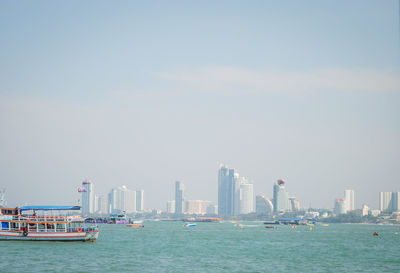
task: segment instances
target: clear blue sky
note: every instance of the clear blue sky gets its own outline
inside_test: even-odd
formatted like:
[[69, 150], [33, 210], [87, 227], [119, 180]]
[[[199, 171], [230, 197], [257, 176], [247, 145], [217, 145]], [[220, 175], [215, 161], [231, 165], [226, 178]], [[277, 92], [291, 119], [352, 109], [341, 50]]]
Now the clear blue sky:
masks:
[[364, 203], [377, 208], [378, 192], [400, 190], [398, 172], [400, 165], [400, 38], [399, 1], [370, 1], [66, 1], [0, 1], [0, 187], [6, 187], [9, 204], [34, 203], [71, 203], [78, 199], [77, 188], [83, 179], [93, 179], [97, 192], [106, 194], [112, 187], [124, 185], [132, 189], [145, 189], [147, 207], [165, 208], [165, 202], [174, 198], [174, 180], [184, 181], [188, 198], [217, 201], [217, 168], [219, 163], [225, 163], [253, 182], [256, 194], [272, 197], [272, 185], [277, 178], [285, 178], [290, 195], [296, 196], [303, 207], [332, 207], [334, 198], [341, 197], [346, 187], [356, 190], [356, 207]]

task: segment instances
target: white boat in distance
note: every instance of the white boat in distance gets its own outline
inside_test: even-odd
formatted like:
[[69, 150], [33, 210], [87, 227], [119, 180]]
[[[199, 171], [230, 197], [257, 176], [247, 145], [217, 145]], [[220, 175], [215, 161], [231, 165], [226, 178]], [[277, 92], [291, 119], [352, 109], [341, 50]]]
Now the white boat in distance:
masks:
[[78, 215], [67, 216], [60, 213], [56, 216], [53, 215], [49, 216], [45, 213], [49, 211], [53, 212], [81, 210], [79, 206], [24, 206], [20, 208], [8, 208], [0, 207], [0, 240], [19, 240], [42, 241], [95, 241], [98, 237], [99, 231], [96, 225], [85, 226], [84, 219]]

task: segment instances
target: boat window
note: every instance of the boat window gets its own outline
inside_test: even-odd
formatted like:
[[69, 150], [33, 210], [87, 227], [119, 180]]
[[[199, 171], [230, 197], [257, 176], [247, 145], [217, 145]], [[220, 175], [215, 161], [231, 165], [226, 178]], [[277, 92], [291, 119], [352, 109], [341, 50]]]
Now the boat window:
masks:
[[8, 230], [8, 222], [2, 222], [2, 230]]

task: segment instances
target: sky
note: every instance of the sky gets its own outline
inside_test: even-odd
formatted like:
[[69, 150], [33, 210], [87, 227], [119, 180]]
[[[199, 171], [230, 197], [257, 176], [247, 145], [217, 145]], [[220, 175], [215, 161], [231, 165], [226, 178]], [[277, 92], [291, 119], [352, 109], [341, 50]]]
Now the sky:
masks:
[[143, 189], [145, 193], [145, 208], [165, 209], [167, 200], [174, 200], [174, 185], [177, 180], [184, 182], [186, 199], [210, 200], [217, 204], [217, 170], [221, 162], [236, 170], [254, 184], [255, 194], [271, 197], [273, 184], [279, 178], [284, 179], [290, 196], [295, 196], [303, 207], [333, 208], [334, 198], [343, 197], [345, 189], [354, 189], [356, 209], [365, 204], [378, 209], [378, 192], [383, 191], [400, 191], [400, 38], [399, 0], [276, 1], [17, 1], [5, 0], [0, 2], [0, 188], [5, 188], [8, 205], [37, 204], [76, 204], [79, 197], [77, 189], [85, 178], [93, 181], [96, 193], [107, 194], [111, 188], [125, 185], [131, 189]]

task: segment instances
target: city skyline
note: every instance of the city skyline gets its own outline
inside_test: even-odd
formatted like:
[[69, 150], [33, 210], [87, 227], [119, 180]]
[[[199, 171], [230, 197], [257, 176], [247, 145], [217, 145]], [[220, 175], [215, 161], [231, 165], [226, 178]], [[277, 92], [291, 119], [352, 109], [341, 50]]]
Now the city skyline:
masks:
[[[221, 170], [225, 170], [226, 175], [231, 176], [232, 183], [237, 184], [236, 197], [229, 201], [232, 207], [228, 212], [218, 212], [222, 215], [236, 215], [256, 212], [256, 207], [257, 199], [267, 199], [262, 202], [270, 202], [273, 213], [277, 213], [280, 211], [298, 211], [299, 209], [306, 210], [309, 208], [316, 209], [333, 209], [333, 211], [339, 209], [347, 213], [357, 209], [361, 209], [366, 205], [371, 209], [379, 210], [383, 212], [391, 212], [400, 209], [400, 189], [394, 189], [389, 192], [377, 192], [377, 199], [378, 206], [375, 207], [361, 199], [357, 200], [361, 205], [359, 207], [355, 206], [355, 190], [345, 189], [343, 198], [331, 198], [335, 201], [332, 206], [322, 207], [315, 207], [307, 206], [307, 200], [302, 200], [304, 205], [299, 207], [299, 200], [289, 194], [285, 189], [285, 181], [279, 178], [271, 184], [272, 191], [271, 197], [264, 197], [265, 193], [261, 193], [254, 190], [253, 183], [248, 183], [247, 179], [240, 176], [236, 169], [229, 169], [225, 164], [219, 164], [218, 175], [218, 182], [221, 178]], [[77, 204], [82, 206], [82, 213], [86, 215], [92, 214], [102, 210], [106, 213], [118, 212], [140, 212], [146, 209], [153, 209], [167, 211], [173, 201], [173, 212], [175, 215], [175, 204], [178, 197], [182, 203], [179, 214], [183, 214], [187, 201], [204, 201], [202, 200], [191, 200], [185, 197], [184, 184], [180, 181], [175, 181], [174, 194], [174, 199], [170, 202], [168, 198], [164, 201], [164, 206], [156, 207], [152, 206], [144, 207], [144, 190], [128, 190], [125, 185], [111, 188], [108, 194], [108, 199], [104, 199], [105, 194], [99, 194], [94, 191], [94, 185], [91, 180], [86, 179], [82, 182], [82, 186], [78, 188], [79, 195], [72, 203]], [[135, 196], [130, 209], [119, 209], [115, 211], [110, 205], [110, 194], [116, 191], [128, 191], [134, 193]], [[250, 186], [251, 187], [252, 205], [247, 205], [245, 209], [241, 208], [239, 204], [234, 204], [234, 199], [237, 198], [236, 202], [240, 201], [244, 193], [241, 192]], [[217, 197], [217, 200], [205, 201], [219, 208], [220, 201]], [[11, 207], [16, 206], [25, 205], [29, 203], [27, 202], [17, 204], [13, 201]], [[4, 199], [6, 190], [4, 188], [2, 191]], [[102, 208], [105, 201], [107, 208]], [[165, 209], [165, 202], [167, 202], [167, 209]], [[123, 205], [118, 205], [118, 208], [123, 207]], [[338, 201], [341, 205], [338, 209]], [[6, 198], [2, 201], [9, 201]], [[217, 191], [219, 193], [219, 185]], [[246, 190], [246, 195], [249, 196]], [[249, 210], [248, 206], [252, 207]]]
[[356, 192], [355, 207], [360, 208], [364, 203], [373, 208], [379, 208], [378, 192], [398, 191], [398, 173], [400, 158], [400, 40], [398, 1], [353, 0], [289, 2], [255, 1], [251, 3], [236, 1], [218, 1], [192, 2], [170, 1], [153, 3], [136, 1], [64, 1], [0, 1], [0, 31], [0, 151], [0, 188], [6, 188], [9, 204], [71, 204], [79, 197], [71, 188], [86, 177], [96, 182], [96, 191], [106, 193], [110, 188], [121, 185], [146, 191], [146, 206], [164, 209], [166, 200], [174, 199], [173, 181], [184, 181], [188, 200], [218, 200], [216, 173], [219, 162], [234, 166], [252, 182], [256, 195], [273, 196], [271, 184], [281, 177], [291, 187], [287, 189], [305, 207], [331, 208], [336, 197], [343, 196], [343, 189], [352, 189]]

